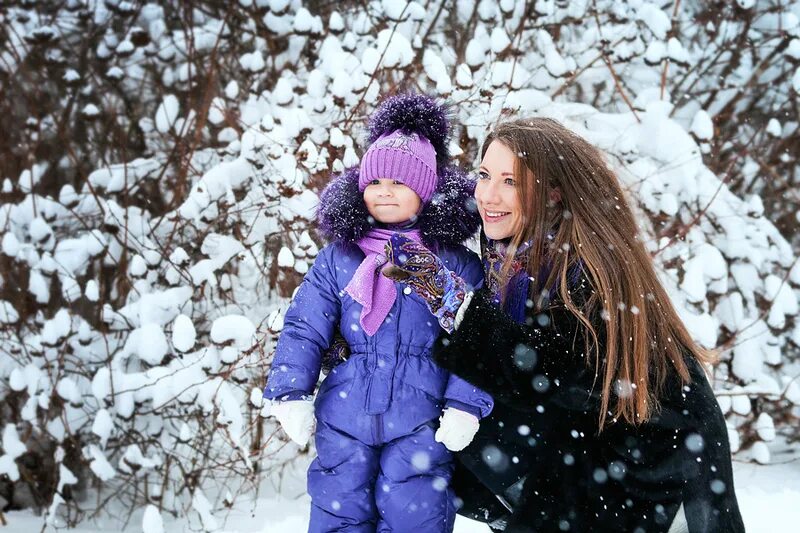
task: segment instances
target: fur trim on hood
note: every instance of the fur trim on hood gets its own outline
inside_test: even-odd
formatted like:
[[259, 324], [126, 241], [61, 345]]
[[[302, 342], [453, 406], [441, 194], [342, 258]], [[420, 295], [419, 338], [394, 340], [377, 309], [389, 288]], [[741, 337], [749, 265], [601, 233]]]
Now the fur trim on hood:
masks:
[[[462, 243], [476, 232], [480, 225], [480, 219], [473, 196], [475, 183], [462, 170], [455, 166], [446, 166], [439, 173], [437, 188], [432, 199], [424, 208], [419, 216], [416, 228], [420, 230], [423, 242], [427, 246], [432, 247], [457, 245]], [[369, 214], [358, 186], [359, 171], [356, 166], [336, 176], [321, 194], [317, 215], [317, 220], [320, 233], [330, 242], [339, 240], [355, 242], [365, 235], [377, 223]]]

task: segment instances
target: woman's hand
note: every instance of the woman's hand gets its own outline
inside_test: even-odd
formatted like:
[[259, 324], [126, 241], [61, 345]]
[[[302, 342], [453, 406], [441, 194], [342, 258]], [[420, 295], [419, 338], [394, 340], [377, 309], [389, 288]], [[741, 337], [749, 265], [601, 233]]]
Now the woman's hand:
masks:
[[453, 332], [456, 313], [463, 302], [466, 292], [466, 284], [461, 278], [447, 268], [437, 256], [422, 244], [412, 240], [400, 233], [393, 233], [386, 245], [385, 250], [388, 264], [382, 270], [383, 274], [389, 278], [407, 285], [426, 302], [432, 314], [436, 316], [442, 328], [449, 332]]

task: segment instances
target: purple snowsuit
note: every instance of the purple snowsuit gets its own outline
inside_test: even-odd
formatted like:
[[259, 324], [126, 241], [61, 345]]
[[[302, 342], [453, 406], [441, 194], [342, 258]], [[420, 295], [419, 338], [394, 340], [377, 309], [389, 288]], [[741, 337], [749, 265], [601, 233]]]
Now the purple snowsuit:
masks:
[[[344, 291], [365, 255], [354, 242], [369, 229], [367, 212], [357, 188], [358, 170], [354, 168], [332, 181], [321, 197], [319, 218], [321, 230], [335, 242], [323, 248], [306, 276], [286, 314], [264, 396], [268, 398], [291, 399], [312, 394], [317, 383], [323, 355], [337, 328], [348, 344], [352, 355], [333, 369], [321, 385], [315, 401], [317, 457], [308, 470], [308, 488], [312, 501], [309, 531], [384, 532], [451, 532], [456, 513], [453, 491], [448, 487], [453, 468], [451, 452], [433, 439], [443, 407], [455, 407], [481, 418], [489, 414], [493, 406], [492, 397], [432, 362], [431, 348], [442, 330], [422, 299], [398, 283], [394, 306], [374, 336], [368, 336], [358, 324], [362, 307]], [[459, 170], [449, 167], [440, 170], [436, 196], [421, 214], [416, 225], [426, 245], [432, 246], [447, 267], [475, 287], [482, 284], [483, 270], [478, 256], [459, 244], [474, 231], [479, 222], [470, 203], [472, 184]]]

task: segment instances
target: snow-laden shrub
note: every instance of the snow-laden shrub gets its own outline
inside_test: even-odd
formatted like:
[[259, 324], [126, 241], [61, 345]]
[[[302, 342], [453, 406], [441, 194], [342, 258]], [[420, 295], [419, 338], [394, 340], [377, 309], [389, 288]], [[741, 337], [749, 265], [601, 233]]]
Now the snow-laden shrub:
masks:
[[0, 386], [2, 438], [0, 494], [14, 505], [35, 505], [57, 524], [103, 511], [106, 500], [122, 500], [132, 508], [146, 505], [145, 523], [158, 530], [161, 512], [193, 514], [200, 529], [216, 530], [219, 512], [297, 453], [266, 418], [260, 392], [286, 303], [321, 246], [310, 226], [318, 192], [331, 173], [358, 163], [362, 126], [381, 95], [400, 90], [424, 90], [451, 100], [456, 128], [451, 150], [465, 166], [473, 165], [487, 126], [508, 115], [556, 117], [606, 151], [638, 210], [643, 234], [677, 306], [699, 343], [723, 350], [713, 381], [735, 448], [754, 448], [756, 460], [768, 460], [763, 443], [796, 430], [800, 407], [797, 244], [788, 242], [770, 220], [794, 228], [797, 176], [798, 4], [730, 2], [715, 11], [705, 3], [513, 1], [317, 2], [244, 0], [237, 2], [67, 2], [11, 3], [5, 13], [0, 68], [4, 88], [0, 204]]

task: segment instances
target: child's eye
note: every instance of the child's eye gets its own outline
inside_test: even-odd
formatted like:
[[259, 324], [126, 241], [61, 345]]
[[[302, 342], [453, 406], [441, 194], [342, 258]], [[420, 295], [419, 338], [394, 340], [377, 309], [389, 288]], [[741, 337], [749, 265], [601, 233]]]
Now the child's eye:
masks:
[[400, 185], [404, 184], [402, 182], [397, 180], [393, 180], [393, 184], [396, 185]]
[[380, 184], [380, 181], [378, 179], [374, 179], [369, 182], [369, 185], [376, 185]]

